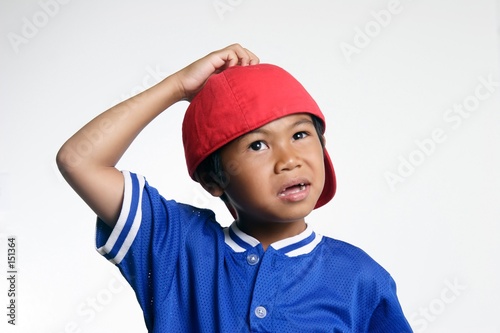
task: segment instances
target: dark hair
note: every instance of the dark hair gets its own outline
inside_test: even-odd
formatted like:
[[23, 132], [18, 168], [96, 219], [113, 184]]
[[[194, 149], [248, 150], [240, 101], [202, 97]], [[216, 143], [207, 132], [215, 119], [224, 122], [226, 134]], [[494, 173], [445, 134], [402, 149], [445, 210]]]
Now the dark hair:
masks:
[[[196, 175], [200, 175], [204, 173], [209, 176], [212, 180], [216, 182], [223, 188], [228, 184], [229, 178], [227, 174], [223, 169], [221, 154], [220, 152], [222, 148], [219, 148], [200, 163], [195, 172]], [[323, 121], [315, 115], [310, 115], [315, 129], [320, 140], [321, 145], [324, 149], [325, 145], [323, 138], [323, 135], [325, 128]], [[220, 198], [225, 202], [228, 202], [228, 198], [224, 192]]]

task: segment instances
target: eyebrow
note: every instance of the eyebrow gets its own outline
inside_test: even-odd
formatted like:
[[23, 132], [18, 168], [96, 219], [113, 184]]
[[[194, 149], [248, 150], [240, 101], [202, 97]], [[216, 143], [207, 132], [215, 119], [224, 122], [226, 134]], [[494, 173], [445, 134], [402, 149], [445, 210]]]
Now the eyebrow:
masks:
[[293, 125], [289, 128], [293, 128], [299, 126], [303, 124], [309, 124], [314, 126], [314, 124], [312, 120], [308, 118], [304, 118], [302, 119], [301, 119], [292, 124]]

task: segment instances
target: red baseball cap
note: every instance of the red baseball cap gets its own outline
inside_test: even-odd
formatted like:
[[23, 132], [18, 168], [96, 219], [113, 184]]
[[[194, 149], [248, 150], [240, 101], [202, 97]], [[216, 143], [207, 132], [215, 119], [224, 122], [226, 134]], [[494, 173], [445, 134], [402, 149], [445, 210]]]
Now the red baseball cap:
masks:
[[[316, 103], [301, 84], [291, 75], [280, 67], [269, 64], [259, 64], [246, 66], [234, 66], [210, 77], [203, 88], [192, 100], [187, 110], [183, 121], [182, 132], [185, 155], [188, 171], [192, 179], [196, 181], [194, 174], [198, 165], [211, 154], [231, 141], [268, 123], [279, 118], [293, 114], [302, 113], [308, 113], [316, 116], [325, 124], [325, 118]], [[333, 198], [336, 190], [336, 181], [334, 169], [330, 158], [325, 147], [324, 152], [325, 176], [325, 185], [315, 208], [323, 206]]]

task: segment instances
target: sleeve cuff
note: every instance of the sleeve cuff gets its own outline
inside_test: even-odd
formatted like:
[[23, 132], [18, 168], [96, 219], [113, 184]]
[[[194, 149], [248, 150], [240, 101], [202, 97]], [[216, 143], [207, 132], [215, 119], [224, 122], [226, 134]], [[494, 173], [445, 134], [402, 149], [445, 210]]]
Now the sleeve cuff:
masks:
[[122, 206], [120, 214], [116, 224], [112, 230], [103, 226], [104, 223], [98, 219], [96, 230], [96, 243], [97, 251], [107, 259], [115, 264], [119, 264], [128, 252], [133, 242], [136, 237], [140, 227], [142, 218], [142, 210], [141, 206], [144, 186], [145, 186], [145, 181], [144, 177], [127, 171], [122, 171], [124, 179], [124, 193]]

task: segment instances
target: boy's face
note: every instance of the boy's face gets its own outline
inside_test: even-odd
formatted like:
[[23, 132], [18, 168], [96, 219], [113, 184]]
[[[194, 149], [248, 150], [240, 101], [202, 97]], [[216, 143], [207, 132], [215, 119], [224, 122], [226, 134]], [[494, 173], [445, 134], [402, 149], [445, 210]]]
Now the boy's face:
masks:
[[305, 217], [313, 210], [323, 190], [325, 175], [323, 149], [310, 115], [306, 114], [295, 114], [278, 119], [242, 136], [226, 145], [221, 151], [222, 163], [229, 177], [227, 185], [224, 190], [238, 214], [238, 221], [246, 220], [250, 222], [303, 222]]

